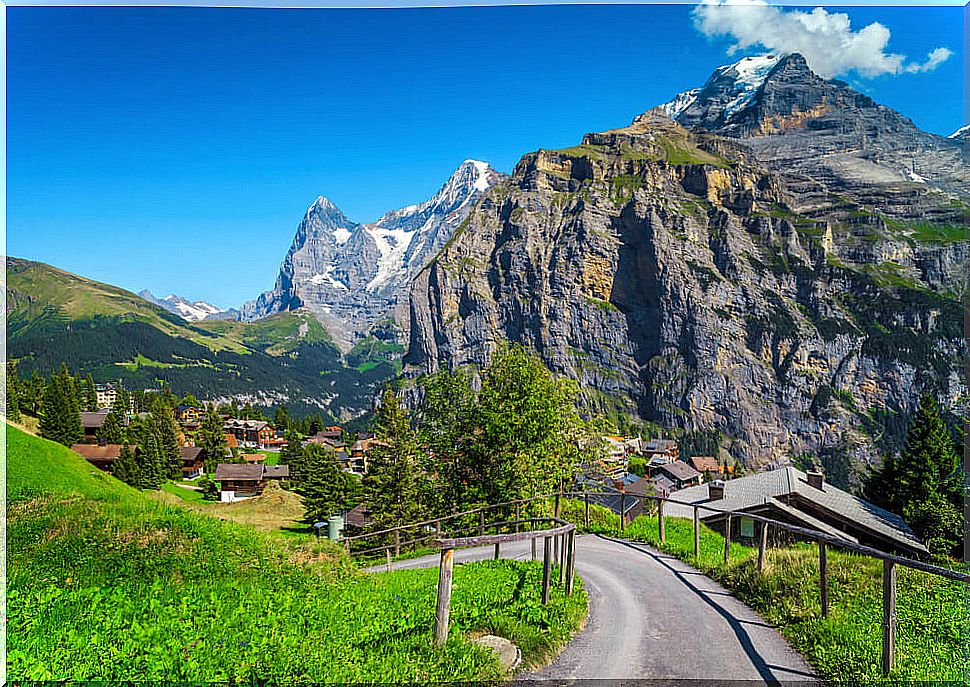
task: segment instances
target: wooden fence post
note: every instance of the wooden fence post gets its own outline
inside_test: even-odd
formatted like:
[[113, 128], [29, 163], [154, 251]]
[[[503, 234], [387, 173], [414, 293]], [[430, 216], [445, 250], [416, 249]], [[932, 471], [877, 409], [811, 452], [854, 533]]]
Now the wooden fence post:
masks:
[[589, 528], [590, 524], [589, 509], [589, 497], [588, 493], [584, 493], [585, 509], [585, 527]]
[[500, 545], [499, 543], [495, 543], [494, 548], [494, 560], [499, 560], [500, 556]]
[[662, 498], [658, 503], [658, 519], [659, 537], [660, 543], [665, 543], [666, 538], [665, 535], [664, 501]]
[[439, 575], [435, 621], [435, 631], [434, 642], [436, 646], [441, 647], [446, 643], [448, 632], [454, 553], [454, 549], [442, 549], [441, 553]]
[[757, 566], [758, 572], [763, 572], [765, 563], [767, 543], [767, 539], [769, 524], [763, 521], [760, 534]]
[[395, 557], [400, 556], [400, 529], [395, 532]]
[[569, 554], [568, 550], [569, 546], [569, 539], [568, 534], [560, 535], [561, 548], [559, 564], [559, 584], [564, 586], [566, 577], [566, 567]]
[[821, 613], [823, 618], [828, 618], [829, 602], [827, 565], [827, 549], [825, 541], [819, 541], [820, 586]]
[[573, 591], [575, 571], [575, 548], [576, 544], [575, 539], [576, 531], [574, 530], [569, 533], [569, 555], [567, 561], [568, 566], [566, 580], [566, 594], [571, 595]]
[[882, 671], [884, 676], [888, 676], [893, 669], [895, 656], [895, 639], [897, 619], [896, 606], [896, 571], [895, 562], [888, 560], [883, 560], [883, 635], [882, 658]]
[[547, 605], [549, 601], [549, 592], [551, 568], [551, 553], [552, 543], [550, 537], [544, 537], [543, 575], [541, 601], [543, 605]]
[[555, 496], [554, 509], [554, 516], [557, 520], [560, 516], [560, 494], [558, 491]]
[[622, 533], [625, 529], [625, 492], [620, 492], [620, 530]]
[[693, 508], [693, 524], [694, 546], [694, 556], [695, 560], [699, 560], [700, 552], [700, 531], [699, 508], [695, 505]]
[[392, 558], [391, 553], [389, 547], [385, 548], [386, 558], [386, 568], [387, 572], [390, 572], [392, 567]]
[[520, 520], [520, 503], [516, 501], [514, 512], [514, 518], [516, 522], [515, 528], [515, 532], [518, 533], [520, 532], [520, 525], [518, 521]]
[[724, 535], [725, 533], [724, 556], [724, 565], [727, 566], [729, 562], [731, 537], [731, 520], [732, 518], [730, 513], [728, 513], [725, 520], [725, 528]]
[[484, 535], [485, 525], [485, 514], [484, 510], [480, 510], [479, 527], [479, 531], [480, 535]]

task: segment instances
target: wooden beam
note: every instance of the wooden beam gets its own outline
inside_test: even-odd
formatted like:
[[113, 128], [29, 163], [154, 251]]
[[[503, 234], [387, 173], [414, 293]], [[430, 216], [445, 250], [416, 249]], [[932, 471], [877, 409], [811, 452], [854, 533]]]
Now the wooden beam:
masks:
[[401, 556], [400, 555], [401, 542], [400, 535], [400, 529], [395, 532], [395, 557]]
[[385, 548], [386, 558], [386, 568], [387, 572], [390, 572], [392, 567], [392, 558], [390, 548]]
[[665, 543], [666, 539], [665, 533], [664, 500], [660, 500], [658, 503], [658, 524], [660, 544]]
[[694, 546], [694, 556], [695, 560], [699, 560], [700, 554], [700, 529], [699, 508], [695, 504], [693, 507], [693, 524]]
[[560, 546], [561, 548], [559, 562], [559, 584], [564, 586], [566, 578], [566, 568], [568, 556], [568, 548], [569, 534], [560, 535]]
[[585, 512], [585, 527], [589, 528], [590, 524], [589, 507], [589, 494], [584, 492]]
[[479, 534], [484, 536], [485, 526], [485, 514], [483, 509], [479, 514]]
[[514, 508], [514, 517], [516, 521], [515, 530], [516, 534], [520, 532], [520, 525], [518, 521], [520, 520], [520, 503], [516, 501]]
[[446, 548], [441, 551], [435, 622], [435, 629], [434, 642], [436, 646], [441, 647], [446, 643], [448, 632], [454, 553], [454, 549]]
[[820, 587], [821, 613], [823, 618], [828, 618], [829, 604], [827, 562], [827, 548], [825, 542], [819, 542]]
[[543, 573], [541, 599], [542, 605], [547, 605], [549, 601], [549, 594], [551, 567], [551, 550], [552, 544], [551, 537], [544, 537]]
[[896, 564], [889, 560], [883, 560], [883, 633], [882, 656], [882, 671], [884, 676], [888, 676], [894, 667], [895, 653], [895, 640], [897, 620], [896, 601]]
[[763, 572], [765, 563], [768, 531], [769, 526], [766, 522], [761, 524], [757, 568], [759, 572]]
[[731, 537], [731, 514], [728, 513], [725, 520], [724, 541], [724, 565], [727, 566], [729, 562]]
[[569, 555], [567, 561], [568, 566], [566, 580], [566, 594], [571, 595], [573, 591], [575, 571], [575, 565], [576, 531], [574, 530], [568, 534], [569, 542]]

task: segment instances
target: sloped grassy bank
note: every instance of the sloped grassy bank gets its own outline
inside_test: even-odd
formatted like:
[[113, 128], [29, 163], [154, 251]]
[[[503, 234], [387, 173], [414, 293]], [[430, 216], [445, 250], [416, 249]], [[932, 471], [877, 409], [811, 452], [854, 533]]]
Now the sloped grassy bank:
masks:
[[[590, 531], [648, 543], [694, 566], [735, 593], [737, 597], [779, 628], [789, 642], [827, 679], [833, 682], [953, 685], [967, 685], [967, 648], [970, 637], [970, 598], [966, 585], [900, 566], [897, 581], [897, 628], [896, 667], [888, 681], [881, 676], [882, 608], [882, 565], [880, 561], [828, 548], [829, 618], [821, 618], [817, 545], [804, 544], [768, 549], [764, 574], [757, 572], [757, 548], [732, 542], [728, 567], [723, 564], [724, 537], [702, 524], [700, 560], [693, 559], [693, 523], [689, 520], [666, 518], [665, 543], [660, 543], [657, 516], [639, 516], [621, 534], [616, 515], [602, 507], [592, 505]], [[581, 525], [584, 521], [583, 502], [563, 501], [563, 517]]]
[[540, 568], [537, 564], [502, 561], [459, 566], [455, 571], [451, 635], [445, 649], [431, 648], [437, 570], [419, 570], [365, 575], [329, 543], [267, 535], [246, 527], [160, 503], [94, 469], [66, 448], [7, 427], [8, 544], [7, 675], [10, 680], [117, 680], [365, 682], [474, 681], [499, 677], [493, 656], [465, 639], [468, 632], [485, 631], [504, 635], [519, 644], [527, 661], [541, 661], [564, 643], [586, 615], [586, 596], [582, 592], [566, 599], [557, 588], [548, 607], [539, 603]]

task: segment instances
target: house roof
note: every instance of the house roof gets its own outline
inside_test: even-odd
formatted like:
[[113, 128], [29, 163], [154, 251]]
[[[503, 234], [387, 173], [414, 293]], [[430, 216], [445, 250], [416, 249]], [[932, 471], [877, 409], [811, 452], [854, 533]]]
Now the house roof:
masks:
[[345, 523], [349, 526], [360, 528], [368, 527], [375, 522], [369, 511], [363, 504], [361, 504], [348, 511], [345, 517]]
[[246, 420], [231, 418], [225, 421], [224, 428], [231, 429], [260, 430], [269, 426], [268, 422], [256, 420]]
[[645, 452], [656, 452], [663, 453], [675, 451], [677, 447], [676, 441], [668, 439], [652, 439], [641, 443], [642, 449]]
[[676, 490], [676, 484], [666, 475], [662, 474], [658, 474], [650, 480], [653, 486], [654, 490], [658, 493], [670, 494], [671, 492]]
[[87, 412], [80, 412], [80, 417], [82, 426], [87, 429], [100, 429], [102, 426], [109, 412], [105, 411]]
[[657, 470], [666, 474], [676, 481], [682, 482], [692, 480], [700, 477], [700, 473], [685, 462], [679, 460], [657, 466]]
[[[817, 511], [825, 511], [853, 523], [856, 527], [870, 531], [903, 547], [923, 552], [927, 549], [899, 516], [844, 491], [828, 483], [820, 490], [808, 484], [806, 474], [792, 467], [786, 467], [775, 470], [757, 473], [724, 482], [724, 497], [716, 501], [709, 500], [709, 485], [701, 485], [678, 491], [672, 498], [690, 503], [709, 503], [715, 507], [733, 512], [749, 510], [781, 497], [791, 497], [796, 501], [788, 506], [799, 510], [798, 501], [810, 502]], [[676, 517], [692, 517], [692, 508], [676, 504], [669, 504], [666, 513]], [[701, 511], [701, 519], [719, 518], [721, 514]], [[800, 517], [808, 516], [803, 512]], [[816, 513], [815, 518], [821, 520]]]
[[690, 463], [695, 470], [702, 473], [706, 471], [716, 472], [720, 472], [720, 467], [715, 458], [711, 456], [692, 456], [690, 459]]
[[262, 463], [265, 459], [265, 455], [261, 453], [246, 453], [241, 455], [241, 458], [248, 463]]
[[119, 456], [123, 445], [117, 444], [108, 444], [104, 445], [90, 444], [75, 444], [70, 448], [77, 454], [88, 460], [105, 461], [116, 460]]
[[273, 466], [264, 466], [264, 478], [286, 479], [289, 478], [289, 465], [275, 465]]
[[260, 464], [218, 464], [215, 476], [216, 481], [228, 480], [241, 481], [259, 481], [263, 479], [264, 475], [264, 466]]
[[203, 451], [203, 447], [193, 446], [183, 446], [179, 448], [182, 460], [187, 462], [199, 460]]

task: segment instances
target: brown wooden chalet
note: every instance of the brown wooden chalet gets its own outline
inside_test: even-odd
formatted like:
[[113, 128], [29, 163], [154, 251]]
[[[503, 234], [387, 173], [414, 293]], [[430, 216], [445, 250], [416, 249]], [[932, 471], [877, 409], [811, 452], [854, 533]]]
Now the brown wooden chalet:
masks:
[[233, 435], [240, 445], [264, 448], [269, 441], [276, 438], [276, 432], [270, 424], [264, 421], [235, 419], [231, 418], [224, 422], [224, 433]]
[[[120, 457], [122, 446], [121, 444], [73, 444], [71, 449], [94, 466], [106, 472], [111, 472], [113, 463]], [[131, 450], [137, 454], [138, 450], [138, 446], [130, 446]]]
[[202, 447], [192, 446], [182, 446], [180, 449], [182, 464], [181, 471], [183, 479], [193, 479], [203, 474], [204, 470], [205, 451]]
[[231, 502], [243, 498], [260, 495], [266, 486], [266, 480], [263, 464], [218, 464], [215, 475], [215, 480], [220, 486], [220, 501], [225, 502]]
[[95, 412], [80, 412], [80, 419], [84, 435], [83, 439], [84, 443], [97, 443], [97, 435], [103, 424], [108, 414], [108, 411], [97, 411]]

